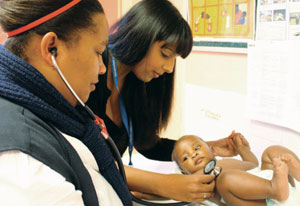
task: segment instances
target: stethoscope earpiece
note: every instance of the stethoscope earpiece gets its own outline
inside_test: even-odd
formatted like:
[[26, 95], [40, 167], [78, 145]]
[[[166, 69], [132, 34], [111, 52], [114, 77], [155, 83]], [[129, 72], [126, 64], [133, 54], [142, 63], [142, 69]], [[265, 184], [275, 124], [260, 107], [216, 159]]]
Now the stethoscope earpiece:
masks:
[[57, 49], [58, 48], [54, 47], [49, 50], [51, 54], [55, 57], [57, 56]]

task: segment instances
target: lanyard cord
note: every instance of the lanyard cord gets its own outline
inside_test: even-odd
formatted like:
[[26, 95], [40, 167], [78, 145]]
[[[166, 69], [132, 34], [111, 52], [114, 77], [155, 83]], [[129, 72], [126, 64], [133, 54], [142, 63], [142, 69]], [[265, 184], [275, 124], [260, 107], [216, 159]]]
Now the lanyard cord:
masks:
[[129, 137], [129, 166], [132, 166], [132, 154], [133, 150], [134, 140], [133, 128], [131, 118], [128, 118], [124, 102], [119, 90], [118, 83], [118, 72], [117, 68], [116, 59], [111, 55], [112, 68], [112, 72], [114, 83], [117, 89], [119, 96], [120, 107], [122, 119], [124, 125], [126, 130]]
[[[118, 83], [118, 73], [117, 69], [116, 60], [111, 54], [112, 69], [112, 73], [114, 81], [114, 83], [117, 89], [119, 96], [120, 106], [122, 118], [123, 123], [126, 129], [127, 133], [129, 137], [129, 166], [133, 166], [131, 158], [132, 156], [134, 137], [133, 135], [132, 122], [130, 118], [129, 120], [126, 112], [124, 103], [119, 90]], [[143, 205], [163, 206], [170, 205], [174, 206], [179, 205], [184, 205], [188, 204], [184, 202], [168, 203], [155, 203], [142, 200], [132, 195], [132, 200]], [[117, 161], [119, 165], [120, 171], [126, 182], [126, 177], [123, 165], [122, 166], [122, 161], [121, 159], [117, 160]], [[112, 141], [110, 138], [107, 140]], [[112, 149], [116, 150], [116, 147]], [[120, 156], [121, 155], [117, 156], [120, 157]]]

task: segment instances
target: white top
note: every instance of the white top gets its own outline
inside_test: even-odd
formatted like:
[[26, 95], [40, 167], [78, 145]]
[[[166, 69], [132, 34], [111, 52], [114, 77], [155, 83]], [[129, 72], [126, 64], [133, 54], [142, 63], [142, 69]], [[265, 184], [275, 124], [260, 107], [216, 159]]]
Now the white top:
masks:
[[[82, 192], [75, 189], [74, 185], [66, 181], [64, 177], [41, 162], [26, 154], [19, 151], [0, 152], [0, 205], [21, 206], [51, 206], [83, 206]], [[63, 134], [75, 149], [79, 155], [90, 175], [95, 187], [98, 198], [99, 205], [110, 206], [120, 206], [122, 203], [116, 193], [108, 182], [99, 174], [99, 170], [95, 159], [92, 154], [82, 142], [75, 138]]]

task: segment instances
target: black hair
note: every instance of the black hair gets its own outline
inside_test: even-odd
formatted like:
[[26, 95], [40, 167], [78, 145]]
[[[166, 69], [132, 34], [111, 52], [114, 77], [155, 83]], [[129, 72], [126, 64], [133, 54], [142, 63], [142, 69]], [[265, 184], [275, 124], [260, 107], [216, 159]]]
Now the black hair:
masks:
[[176, 53], [185, 58], [191, 51], [193, 42], [190, 28], [188, 24], [176, 8], [167, 0], [142, 0], [134, 6], [114, 25], [110, 28], [112, 33], [109, 37], [109, 46], [112, 54], [119, 61], [124, 64], [132, 66], [140, 62], [147, 53], [150, 47], [157, 41], [166, 41], [166, 43], [163, 47], [172, 44], [177, 44]]
[[[24, 50], [30, 38], [33, 33], [43, 35], [50, 31], [55, 32], [58, 38], [70, 44], [74, 40], [78, 39], [77, 31], [93, 26], [92, 16], [96, 13], [103, 13], [103, 9], [98, 0], [82, 0], [76, 5], [61, 14], [46, 22], [30, 30], [9, 38], [6, 40], [5, 45], [10, 51], [20, 57], [24, 57]], [[72, 2], [68, 0], [0, 0], [0, 23], [4, 32], [12, 31], [30, 23], [62, 7], [70, 2]]]
[[[193, 42], [190, 28], [188, 24], [176, 8], [167, 0], [142, 0], [130, 9], [116, 24], [111, 27], [111, 34], [109, 37], [109, 46], [111, 54], [120, 62], [133, 67], [145, 57], [150, 47], [157, 41], [165, 41], [164, 47], [171, 45], [175, 45], [177, 54], [184, 58], [191, 52]], [[122, 93], [128, 114], [132, 118], [135, 138], [135, 147], [138, 149], [145, 149], [151, 147], [157, 139], [159, 132], [166, 127], [170, 114], [173, 99], [174, 79], [174, 72], [170, 74], [166, 73], [157, 79], [152, 79], [149, 83], [145, 83], [139, 80], [133, 73], [129, 73], [126, 78], [123, 86]]]

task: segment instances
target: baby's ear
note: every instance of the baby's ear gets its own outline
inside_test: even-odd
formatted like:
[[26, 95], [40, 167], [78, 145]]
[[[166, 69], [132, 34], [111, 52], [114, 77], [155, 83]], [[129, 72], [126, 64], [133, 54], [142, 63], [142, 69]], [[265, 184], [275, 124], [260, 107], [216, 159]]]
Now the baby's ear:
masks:
[[181, 173], [185, 175], [188, 175], [185, 171], [181, 169]]
[[175, 173], [180, 174], [187, 174], [177, 163], [177, 167], [175, 169]]
[[188, 172], [183, 169], [180, 167], [178, 168], [182, 174], [187, 175], [188, 175]]

